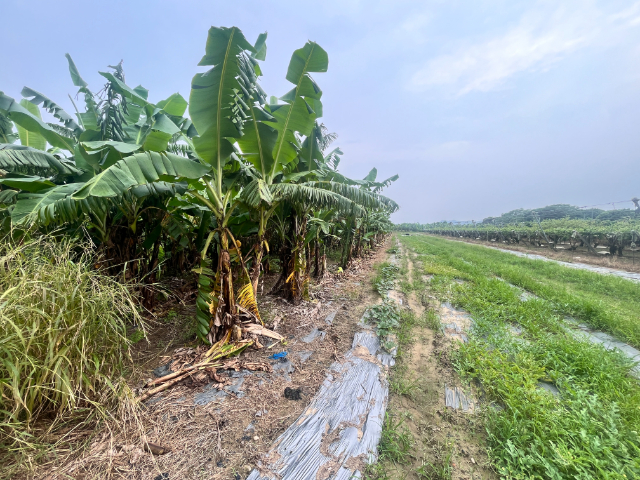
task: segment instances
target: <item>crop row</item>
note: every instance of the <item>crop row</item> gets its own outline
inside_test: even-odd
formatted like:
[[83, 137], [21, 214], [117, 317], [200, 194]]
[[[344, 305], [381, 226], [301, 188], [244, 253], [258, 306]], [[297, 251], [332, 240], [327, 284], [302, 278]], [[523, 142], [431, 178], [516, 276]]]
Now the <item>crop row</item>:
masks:
[[527, 222], [508, 224], [481, 223], [457, 224], [446, 222], [441, 222], [429, 224], [404, 224], [396, 225], [396, 230], [405, 231], [423, 232], [456, 238], [464, 238], [511, 244], [527, 244], [538, 247], [545, 245], [555, 248], [560, 244], [565, 244], [569, 250], [574, 250], [579, 247], [586, 247], [591, 253], [596, 253], [596, 247], [605, 246], [611, 254], [622, 255], [625, 248], [635, 249], [640, 238], [640, 220], [630, 219], [615, 221], [600, 221], [573, 219], [553, 219], [536, 222]]
[[[323, 114], [322, 90], [311, 74], [328, 71], [328, 52], [311, 40], [293, 52], [286, 74], [291, 89], [278, 98], [267, 95], [260, 85], [261, 65], [266, 57], [266, 32], [251, 43], [238, 28], [210, 28], [204, 54], [198, 65], [208, 69], [193, 76], [188, 101], [178, 93], [153, 103], [146, 88], [127, 86], [122, 62], [100, 73], [105, 82], [97, 91], [89, 87], [71, 57], [67, 55], [71, 79], [78, 92], [72, 102], [76, 112], [72, 115], [40, 91], [25, 86], [19, 101], [0, 91], [0, 221], [3, 232], [18, 243], [26, 236], [45, 234], [77, 238], [96, 247], [103, 268], [111, 274], [147, 285], [141, 289], [145, 307], [153, 306], [156, 284], [162, 271], [194, 272], [198, 275], [197, 330], [201, 339], [212, 343], [239, 334], [242, 321], [261, 322], [256, 297], [263, 272], [280, 270], [280, 278], [272, 290], [297, 303], [306, 295], [313, 265], [317, 276], [324, 274], [327, 246], [340, 251], [342, 268], [382, 238], [390, 229], [389, 215], [399, 206], [379, 192], [398, 176], [379, 181], [374, 167], [364, 179], [349, 179], [338, 171], [342, 150], [328, 147], [337, 138], [319, 121]], [[43, 121], [42, 111], [48, 112], [54, 122]]]

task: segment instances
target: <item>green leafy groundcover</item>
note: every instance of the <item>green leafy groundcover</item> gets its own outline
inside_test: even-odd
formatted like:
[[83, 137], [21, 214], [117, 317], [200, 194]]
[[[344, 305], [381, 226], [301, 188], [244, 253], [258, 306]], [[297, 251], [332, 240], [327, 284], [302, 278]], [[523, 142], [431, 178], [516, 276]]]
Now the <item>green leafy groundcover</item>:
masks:
[[382, 303], [375, 305], [368, 310], [368, 318], [374, 321], [377, 327], [377, 333], [381, 338], [385, 338], [396, 329], [400, 326], [400, 313], [398, 307], [388, 296], [388, 292], [394, 288], [395, 283], [399, 270], [397, 266], [386, 263], [377, 266], [378, 272], [373, 281], [374, 286], [383, 299]]
[[[576, 311], [576, 306], [588, 302], [601, 309], [600, 313], [585, 309], [578, 313], [594, 315], [581, 321], [597, 322], [601, 312], [615, 310], [608, 318], [608, 325], [615, 331], [616, 322], [625, 323], [625, 315], [638, 317], [638, 304], [632, 301], [622, 302], [617, 298], [640, 293], [640, 286], [624, 280], [587, 272], [575, 277], [565, 267], [549, 265], [480, 247], [423, 236], [402, 237], [402, 241], [417, 252], [424, 272], [434, 276], [428, 287], [442, 299], [447, 299], [470, 312], [475, 322], [469, 341], [457, 350], [455, 361], [460, 374], [477, 382], [483, 395], [490, 445], [490, 453], [500, 475], [506, 478], [598, 478], [617, 479], [640, 478], [640, 384], [631, 373], [633, 364], [621, 354], [577, 338], [569, 331], [563, 318], [565, 311]], [[527, 287], [541, 287], [533, 291], [539, 298], [521, 299], [525, 278]], [[540, 381], [555, 385], [560, 392], [557, 397], [540, 386]], [[561, 288], [567, 276], [572, 283], [570, 287]], [[543, 288], [545, 281], [554, 282], [553, 288]], [[593, 287], [593, 281], [601, 286], [600, 294]], [[454, 282], [455, 278], [467, 280], [461, 284]]]

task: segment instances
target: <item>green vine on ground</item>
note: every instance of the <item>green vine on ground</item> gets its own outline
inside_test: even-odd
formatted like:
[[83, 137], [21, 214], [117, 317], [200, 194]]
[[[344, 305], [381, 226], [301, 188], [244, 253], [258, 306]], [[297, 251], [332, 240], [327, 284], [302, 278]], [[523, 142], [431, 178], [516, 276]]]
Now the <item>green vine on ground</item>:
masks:
[[[386, 339], [396, 329], [400, 326], [400, 312], [396, 303], [388, 297], [388, 292], [394, 289], [397, 278], [400, 269], [395, 265], [384, 263], [379, 268], [379, 272], [373, 282], [375, 288], [383, 300], [381, 304], [378, 304], [370, 308], [367, 314], [367, 318], [376, 324], [378, 336], [382, 339]], [[383, 340], [385, 348], [393, 348], [389, 341]]]

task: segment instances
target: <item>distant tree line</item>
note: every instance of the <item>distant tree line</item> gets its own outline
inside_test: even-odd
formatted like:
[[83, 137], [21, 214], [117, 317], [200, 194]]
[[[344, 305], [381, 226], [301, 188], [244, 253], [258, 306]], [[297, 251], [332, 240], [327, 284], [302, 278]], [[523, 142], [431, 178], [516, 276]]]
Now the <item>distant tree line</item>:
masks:
[[585, 209], [567, 204], [556, 204], [534, 209], [516, 209], [503, 214], [497, 217], [487, 217], [482, 220], [482, 224], [495, 223], [511, 224], [516, 223], [536, 221], [536, 214], [540, 220], [562, 219], [564, 218], [573, 219], [594, 219], [604, 221], [615, 221], [630, 217], [635, 217], [637, 210], [630, 209], [605, 210], [597, 208], [593, 208]]

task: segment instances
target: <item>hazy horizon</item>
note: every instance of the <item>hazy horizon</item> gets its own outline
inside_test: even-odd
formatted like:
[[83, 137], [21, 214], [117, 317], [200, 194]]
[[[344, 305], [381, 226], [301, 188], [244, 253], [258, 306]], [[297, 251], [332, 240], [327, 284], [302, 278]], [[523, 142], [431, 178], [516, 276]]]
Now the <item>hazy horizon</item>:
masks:
[[640, 2], [608, 1], [547, 1], [413, 2], [329, 1], [321, 3], [244, 1], [243, 6], [196, 1], [172, 2], [110, 2], [108, 10], [103, 4], [73, 1], [45, 2], [8, 0], [3, 3], [5, 36], [10, 48], [5, 48], [0, 73], [0, 90], [19, 100], [22, 87], [27, 85], [73, 111], [67, 94], [75, 94], [63, 54], [70, 53], [86, 81], [97, 91], [103, 82], [97, 72], [123, 59], [128, 84], [148, 87], [151, 101], [158, 101], [177, 91], [188, 99], [191, 77], [202, 69], [196, 66], [204, 51], [209, 26], [239, 26], [251, 42], [262, 32], [268, 31], [268, 52], [261, 84], [269, 95], [281, 96], [290, 89], [284, 75], [292, 52], [310, 39], [318, 42], [329, 54], [329, 72], [313, 76], [323, 90], [324, 124], [340, 135], [335, 144], [345, 152], [340, 169], [347, 177], [362, 178], [376, 165], [381, 179], [398, 173], [401, 179], [384, 192], [402, 206], [392, 219], [396, 222], [432, 222], [447, 218], [480, 220], [518, 208], [535, 208], [551, 204], [594, 205], [640, 196], [634, 169], [640, 145], [637, 130], [640, 113]]

